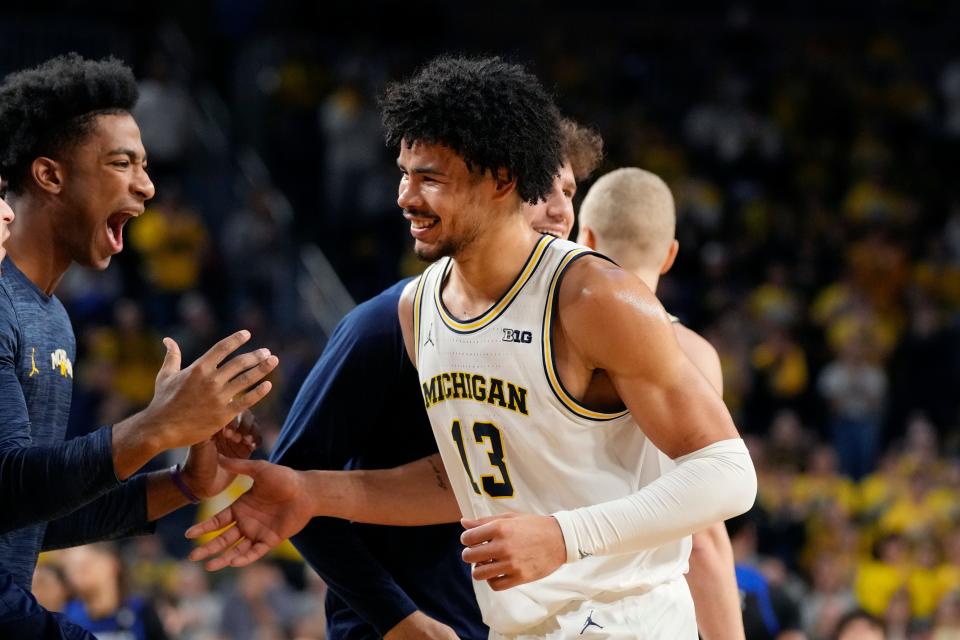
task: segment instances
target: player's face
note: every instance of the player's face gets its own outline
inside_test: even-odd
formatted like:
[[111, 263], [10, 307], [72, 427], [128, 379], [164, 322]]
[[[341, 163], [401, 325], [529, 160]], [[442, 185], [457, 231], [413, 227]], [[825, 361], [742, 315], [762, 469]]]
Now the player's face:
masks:
[[58, 242], [62, 243], [72, 260], [82, 265], [99, 269], [106, 269], [112, 257], [123, 249], [122, 229], [127, 221], [143, 212], [146, 201], [154, 196], [154, 187], [147, 174], [145, 152], [141, 140], [139, 128], [130, 114], [97, 116], [94, 129], [83, 141], [71, 150], [64, 169], [61, 216], [58, 222]]
[[5, 255], [5, 250], [4, 245], [10, 234], [8, 227], [8, 225], [14, 221], [14, 213], [7, 203], [0, 197], [0, 261], [2, 261]]
[[537, 232], [551, 235], [561, 239], [567, 239], [573, 227], [575, 214], [573, 204], [573, 199], [577, 187], [571, 164], [565, 161], [558, 174], [554, 179], [551, 190], [545, 199], [534, 205], [524, 203], [523, 208], [525, 217], [532, 228]]
[[410, 233], [415, 239], [414, 251], [423, 260], [432, 261], [445, 256], [455, 256], [479, 236], [490, 220], [488, 204], [496, 189], [496, 182], [489, 173], [481, 175], [468, 169], [463, 159], [449, 148], [435, 144], [416, 143], [409, 148], [403, 143], [397, 162], [402, 174], [399, 186], [398, 204], [403, 210], [403, 215], [410, 223]]

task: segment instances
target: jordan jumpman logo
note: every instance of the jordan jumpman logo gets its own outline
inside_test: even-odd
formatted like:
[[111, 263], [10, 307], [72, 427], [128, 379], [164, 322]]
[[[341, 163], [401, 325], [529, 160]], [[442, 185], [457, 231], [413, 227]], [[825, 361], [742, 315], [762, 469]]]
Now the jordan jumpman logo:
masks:
[[594, 626], [602, 630], [604, 627], [595, 622], [592, 618], [593, 610], [591, 610], [585, 623], [579, 635], [583, 635], [587, 628], [591, 626]]
[[40, 372], [36, 365], [35, 360], [35, 353], [36, 349], [32, 347], [31, 360], [31, 370], [28, 377], [32, 377], [36, 374], [39, 374]]

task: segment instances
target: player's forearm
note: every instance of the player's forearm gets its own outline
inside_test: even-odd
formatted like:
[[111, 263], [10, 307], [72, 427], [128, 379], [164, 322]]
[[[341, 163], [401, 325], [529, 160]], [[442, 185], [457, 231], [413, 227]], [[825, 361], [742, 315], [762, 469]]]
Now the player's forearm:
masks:
[[147, 412], [143, 411], [115, 424], [112, 429], [112, 451], [114, 467], [118, 479], [124, 480], [134, 474], [155, 456], [169, 447], [162, 437], [163, 431], [162, 427], [150, 418]]
[[693, 536], [693, 546], [690, 557], [687, 581], [693, 597], [699, 631], [703, 640], [743, 640], [744, 630], [735, 573], [733, 551], [723, 523], [719, 522]]
[[42, 544], [43, 551], [75, 546], [101, 541], [149, 533], [153, 532], [153, 527], [148, 521], [146, 508], [147, 476], [139, 474], [92, 502], [63, 517], [48, 523]]
[[5, 515], [0, 524], [0, 534], [32, 524], [56, 519], [82, 507], [118, 486], [110, 458], [110, 433], [107, 427], [85, 436], [54, 445], [44, 446], [13, 446], [0, 451], [0, 509]]
[[147, 477], [146, 504], [147, 521], [152, 522], [184, 506], [190, 502], [185, 495], [176, 485], [169, 470], [151, 472]]
[[738, 438], [716, 442], [677, 460], [677, 467], [631, 495], [604, 503], [554, 514], [562, 530], [569, 562], [590, 555], [610, 555], [635, 552], [656, 547], [703, 529], [712, 524], [747, 511], [755, 500], [757, 485], [755, 470], [744, 442]]
[[459, 521], [461, 515], [438, 453], [394, 469], [346, 471], [306, 471], [307, 493], [312, 498], [315, 515], [336, 517], [362, 523], [399, 526], [416, 526], [454, 522]]

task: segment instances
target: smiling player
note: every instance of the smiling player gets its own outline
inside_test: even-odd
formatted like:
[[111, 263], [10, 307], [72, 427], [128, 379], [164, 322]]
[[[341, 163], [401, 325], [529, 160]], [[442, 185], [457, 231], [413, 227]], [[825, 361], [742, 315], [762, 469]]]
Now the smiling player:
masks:
[[[402, 173], [398, 198], [420, 258], [436, 261], [401, 298], [399, 316], [409, 356], [416, 363], [424, 402], [457, 502], [429, 486], [404, 485], [398, 476], [372, 486], [364, 475], [296, 471], [257, 463], [227, 463], [231, 469], [254, 475], [254, 490], [190, 534], [238, 524], [194, 553], [196, 558], [224, 551], [211, 565], [244, 564], [317, 513], [390, 524], [423, 524], [446, 521], [464, 513], [464, 560], [472, 564], [478, 602], [494, 637], [566, 637], [595, 634], [613, 638], [697, 638], [693, 603], [683, 575], [692, 533], [750, 508], [756, 495], [756, 477], [748, 452], [717, 392], [681, 351], [668, 315], [644, 283], [583, 247], [534, 232], [522, 214], [522, 202], [535, 202], [548, 192], [561, 157], [561, 132], [556, 108], [536, 79], [521, 67], [493, 59], [438, 58], [407, 81], [390, 86], [382, 102], [388, 143], [399, 148], [398, 165]], [[673, 461], [664, 466], [661, 451]]]

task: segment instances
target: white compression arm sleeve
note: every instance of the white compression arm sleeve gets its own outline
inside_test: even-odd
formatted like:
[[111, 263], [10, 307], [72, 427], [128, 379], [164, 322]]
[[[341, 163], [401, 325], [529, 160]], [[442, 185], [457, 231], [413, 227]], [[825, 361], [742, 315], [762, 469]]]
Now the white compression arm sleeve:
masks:
[[560, 526], [567, 550], [567, 563], [594, 555], [610, 555], [634, 552], [654, 547], [701, 530], [714, 523], [746, 512], [753, 505], [757, 490], [756, 473], [748, 451], [742, 439], [736, 438], [716, 442], [689, 454], [676, 459], [677, 467], [629, 496], [599, 504], [553, 514]]

